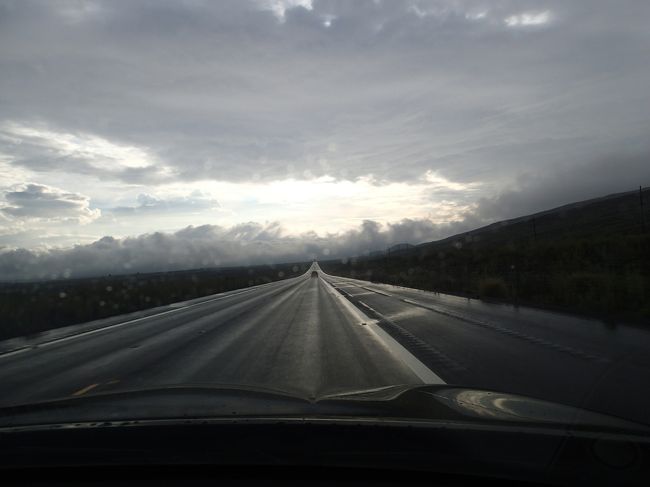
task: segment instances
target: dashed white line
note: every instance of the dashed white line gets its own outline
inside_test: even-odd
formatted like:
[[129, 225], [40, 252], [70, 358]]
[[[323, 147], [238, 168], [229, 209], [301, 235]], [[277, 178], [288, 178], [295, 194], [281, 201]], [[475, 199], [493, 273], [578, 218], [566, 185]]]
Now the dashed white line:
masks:
[[378, 294], [388, 297], [393, 297], [392, 295], [382, 291], [375, 289], [363, 286], [360, 286], [364, 289], [372, 292]]
[[576, 357], [599, 362], [610, 362], [606, 358], [595, 355], [576, 348], [559, 345], [550, 341], [516, 331], [505, 328], [496, 324], [485, 321], [475, 319], [438, 308], [434, 306], [407, 299], [402, 297], [402, 302], [423, 308], [448, 317], [454, 318], [469, 324], [478, 326], [489, 329], [508, 336], [526, 341], [533, 344], [547, 348]]

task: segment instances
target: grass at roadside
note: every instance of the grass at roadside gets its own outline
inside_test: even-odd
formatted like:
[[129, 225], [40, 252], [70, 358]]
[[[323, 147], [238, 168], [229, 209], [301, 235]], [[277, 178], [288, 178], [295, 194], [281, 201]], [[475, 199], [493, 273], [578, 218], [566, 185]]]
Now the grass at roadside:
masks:
[[86, 322], [213, 294], [252, 286], [297, 276], [305, 272], [312, 263], [292, 263], [288, 264], [168, 272], [160, 273], [123, 275], [81, 279], [23, 283], [0, 283], [0, 339], [4, 339], [36, 333], [73, 324]]
[[605, 237], [584, 239], [564, 238], [553, 241], [500, 244], [466, 244], [459, 248], [451, 244], [434, 252], [428, 252], [423, 249], [400, 255], [342, 261], [320, 262], [324, 271], [332, 274], [428, 290], [562, 310], [612, 321], [650, 323], [650, 235], [611, 235]]

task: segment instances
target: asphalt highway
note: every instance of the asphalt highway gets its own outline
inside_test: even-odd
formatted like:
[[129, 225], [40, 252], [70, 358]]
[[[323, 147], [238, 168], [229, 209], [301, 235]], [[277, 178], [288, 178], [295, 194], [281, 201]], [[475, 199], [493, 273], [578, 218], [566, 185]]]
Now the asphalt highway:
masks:
[[610, 414], [650, 424], [650, 332], [646, 329], [624, 325], [612, 326], [598, 321], [530, 308], [488, 303], [483, 301], [327, 275], [323, 277], [394, 336], [447, 383], [517, 393]]
[[194, 304], [180, 304], [167, 311], [136, 319], [116, 320], [116, 324], [0, 355], [0, 406], [62, 397], [181, 384], [202, 385], [244, 385], [268, 388], [314, 399], [336, 393], [371, 389], [396, 384], [448, 383], [523, 394], [617, 415], [650, 424], [650, 334], [639, 328], [608, 326], [598, 322], [542, 311], [495, 304], [327, 275], [315, 264], [306, 275], [211, 297]]
[[202, 303], [137, 320], [124, 326], [111, 327], [0, 357], [0, 403], [20, 403], [95, 392], [179, 384], [213, 385], [218, 384], [237, 384], [270, 388], [312, 398], [339, 392], [375, 388], [395, 384], [418, 384], [440, 381], [432, 372], [408, 365], [416, 360], [387, 335], [380, 337], [381, 330], [361, 324], [364, 318], [329, 283], [308, 273], [302, 276], [215, 297]]

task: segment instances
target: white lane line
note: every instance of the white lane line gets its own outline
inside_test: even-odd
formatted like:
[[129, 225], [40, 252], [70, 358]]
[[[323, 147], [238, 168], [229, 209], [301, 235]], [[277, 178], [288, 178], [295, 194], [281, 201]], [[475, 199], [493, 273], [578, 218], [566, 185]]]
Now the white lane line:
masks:
[[73, 393], [72, 396], [79, 396], [83, 395], [99, 386], [101, 384], [97, 383], [95, 383], [87, 386]]
[[240, 295], [249, 292], [256, 290], [263, 286], [265, 287], [271, 284], [279, 283], [284, 281], [275, 281], [271, 283], [267, 283], [242, 290], [238, 292], [231, 292], [224, 296], [220, 296], [197, 303], [187, 305], [183, 307], [176, 307], [170, 310], [123, 322], [72, 335], [67, 336], [5, 353], [0, 354], [0, 358], [4, 358], [29, 351], [38, 348], [42, 348], [74, 339], [117, 328], [145, 320], [150, 319], [154, 319], [164, 315], [181, 311], [190, 308]]
[[8, 352], [1, 354], [0, 353], [0, 358], [11, 357], [9, 356], [20, 354], [32, 349], [32, 347], [25, 347], [27, 348], [22, 348]]
[[[444, 310], [438, 307], [406, 298], [397, 298], [402, 302], [453, 318], [460, 320], [467, 323], [495, 331], [504, 335], [523, 340], [533, 344], [573, 356], [581, 359], [604, 363], [610, 363], [610, 359], [601, 355], [570, 346], [565, 346], [540, 338], [514, 330], [503, 327], [490, 322], [476, 319], [457, 313]], [[394, 289], [416, 292], [428, 296], [439, 294], [434, 292], [388, 284], [381, 284]], [[331, 277], [338, 277], [343, 282], [353, 282], [370, 284], [374, 284], [370, 282], [336, 276], [327, 275]], [[376, 292], [377, 290], [368, 288], [359, 284], [360, 287]], [[387, 294], [387, 296], [396, 297]]]
[[393, 297], [392, 295], [382, 291], [375, 289], [370, 288], [365, 286], [360, 286], [364, 289], [387, 297]]
[[367, 326], [366, 329], [375, 336], [378, 340], [384, 344], [393, 355], [407, 365], [416, 376], [425, 384], [446, 384], [446, 382], [420, 361], [396, 340], [375, 323], [378, 323], [369, 317], [334, 289], [333, 286], [323, 279], [323, 281], [330, 292], [342, 305], [351, 314], [362, 323], [366, 323], [373, 326]]
[[382, 316], [380, 313], [379, 313], [373, 308], [364, 302], [359, 300], [358, 303], [372, 313]]
[[[373, 283], [373, 282], [356, 279], [326, 274], [324, 272], [322, 273], [330, 277], [341, 279], [341, 282], [355, 283], [357, 285], [365, 288], [366, 285], [381, 286], [388, 288], [407, 291], [412, 292], [428, 295], [436, 296], [440, 294], [434, 291], [430, 291], [419, 289], [390, 284], [380, 283]], [[380, 294], [385, 294], [375, 289], [369, 289], [374, 292], [378, 292]], [[393, 297], [391, 294], [385, 293], [386, 296]]]
[[358, 292], [356, 293], [348, 293], [348, 295], [355, 297], [372, 295], [375, 293], [369, 292]]
[[468, 324], [481, 327], [518, 339], [543, 347], [583, 359], [601, 362], [610, 362], [607, 358], [578, 349], [571, 347], [565, 346], [537, 337], [514, 330], [512, 330], [488, 321], [479, 320], [457, 313], [441, 309], [435, 306], [404, 298], [403, 297], [402, 302], [425, 309], [452, 318], [459, 320]]

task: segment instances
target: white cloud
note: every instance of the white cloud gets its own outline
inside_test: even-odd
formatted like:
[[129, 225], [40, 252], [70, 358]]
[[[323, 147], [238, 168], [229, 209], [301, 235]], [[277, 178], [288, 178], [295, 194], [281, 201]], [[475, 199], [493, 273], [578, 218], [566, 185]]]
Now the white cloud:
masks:
[[213, 210], [221, 208], [219, 202], [209, 194], [201, 191], [197, 189], [186, 195], [162, 195], [147, 193], [140, 193], [137, 197], [137, 204], [133, 206], [125, 206], [112, 208], [108, 210], [115, 214], [126, 214], [130, 213], [135, 214], [142, 213], [151, 215], [153, 213], [182, 213], [201, 212], [207, 210]]
[[484, 10], [480, 10], [482, 11], [478, 11], [468, 12], [465, 16], [467, 19], [476, 21], [481, 20], [486, 18], [488, 14], [488, 11]]
[[527, 12], [509, 16], [504, 19], [505, 24], [510, 27], [515, 27], [538, 26], [546, 24], [551, 20], [551, 13], [547, 9], [546, 11], [536, 12]]
[[284, 21], [287, 11], [297, 7], [301, 7], [309, 10], [313, 10], [313, 0], [256, 0], [264, 9], [272, 11], [279, 20]]
[[71, 158], [83, 160], [100, 169], [106, 169], [143, 168], [153, 166], [157, 162], [154, 157], [142, 148], [129, 145], [115, 143], [96, 135], [85, 133], [68, 133], [49, 130], [45, 128], [12, 121], [8, 121], [0, 125], [0, 138], [20, 152], [20, 146], [25, 145], [41, 147], [44, 153], [44, 157], [55, 158]]
[[324, 26], [328, 28], [332, 26], [333, 22], [337, 19], [335, 15], [326, 14], [322, 16], [322, 22]]
[[[620, 191], [629, 190], [640, 183], [647, 185], [650, 175], [647, 156], [605, 159], [591, 166], [577, 166], [549, 177], [540, 176], [523, 179], [517, 187], [496, 197], [483, 199], [476, 205], [467, 207], [458, 219], [458, 204], [452, 201], [450, 211], [453, 217], [448, 223], [437, 223], [428, 218], [413, 218], [384, 223], [367, 219], [344, 231], [330, 232], [305, 231], [297, 234], [278, 222], [256, 223], [252, 222], [229, 225], [205, 225], [189, 226], [174, 232], [154, 232], [126, 238], [106, 237], [87, 244], [66, 248], [16, 248], [0, 233], [0, 274], [6, 280], [51, 278], [195, 268], [225, 265], [240, 265], [326, 258], [344, 258], [383, 249], [397, 243], [417, 243], [434, 240], [465, 231], [495, 220], [521, 216], [558, 205], [605, 194], [609, 188]], [[69, 241], [68, 236], [44, 232], [49, 243]], [[160, 204], [158, 199], [145, 196], [139, 199], [143, 206]], [[613, 175], [620, 172], [625, 173], [625, 178], [612, 187], [611, 182]], [[57, 198], [78, 203], [79, 197], [74, 195]], [[24, 189], [22, 193], [43, 193], [44, 189]], [[440, 213], [445, 211], [445, 200], [436, 204]], [[77, 240], [87, 242], [91, 236], [77, 236]], [[382, 209], [380, 202], [374, 200], [368, 203]], [[292, 204], [298, 204], [302, 194]]]
[[11, 187], [3, 192], [4, 205], [0, 207], [0, 212], [10, 219], [22, 221], [52, 222], [63, 222], [83, 224], [88, 224], [101, 216], [101, 210], [90, 208], [89, 198], [83, 195], [40, 184], [27, 183]]
[[68, 22], [75, 24], [91, 18], [95, 18], [102, 14], [102, 8], [99, 2], [92, 0], [59, 0], [56, 5], [56, 12]]
[[0, 254], [0, 274], [5, 280], [42, 279], [185, 269], [232, 265], [241, 265], [308, 260], [315, 258], [345, 258], [350, 256], [366, 254], [372, 250], [383, 249], [396, 243], [426, 241], [453, 230], [453, 226], [438, 226], [427, 220], [406, 220], [386, 225], [368, 220], [351, 230], [334, 234], [319, 235], [311, 232], [295, 236], [287, 234], [283, 227], [276, 222], [264, 224], [246, 223], [228, 227], [222, 227], [213, 225], [191, 226], [173, 233], [163, 233], [159, 232], [121, 239], [105, 237], [87, 245], [78, 245], [70, 249], [54, 249], [35, 251], [23, 249], [7, 250]]
[[432, 188], [455, 191], [469, 191], [477, 189], [481, 184], [476, 182], [472, 183], [461, 183], [452, 181], [434, 172], [429, 170], [425, 174], [423, 179], [432, 186]]

